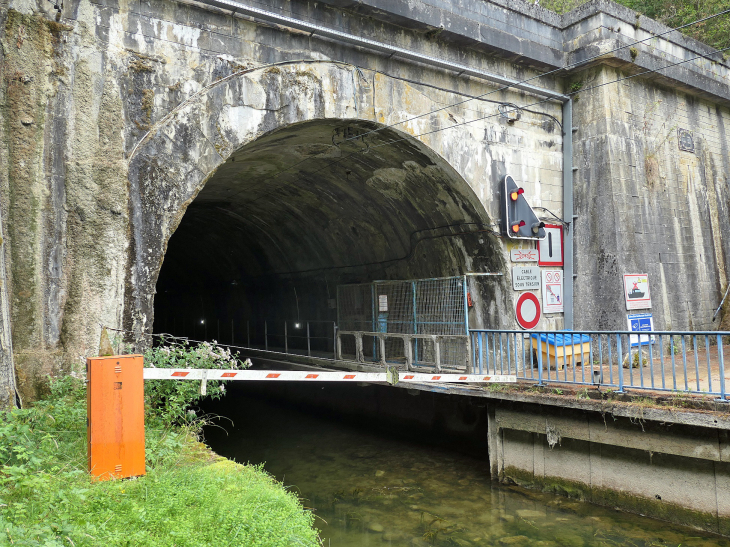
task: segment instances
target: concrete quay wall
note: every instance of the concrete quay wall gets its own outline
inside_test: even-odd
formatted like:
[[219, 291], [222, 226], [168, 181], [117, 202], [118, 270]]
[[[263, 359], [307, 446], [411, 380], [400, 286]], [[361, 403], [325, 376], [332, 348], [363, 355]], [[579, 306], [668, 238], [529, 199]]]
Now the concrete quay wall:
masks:
[[610, 398], [577, 398], [575, 393], [496, 390], [471, 386], [397, 385], [395, 389], [384, 386], [309, 386], [284, 383], [258, 388], [257, 396], [269, 397], [306, 408], [396, 433], [405, 431], [448, 446], [453, 444], [488, 462], [492, 479], [503, 484], [515, 484], [730, 536], [730, 415], [725, 404], [691, 399], [674, 401], [675, 406], [648, 405], [646, 398], [614, 395]]
[[728, 430], [687, 425], [679, 415], [674, 423], [642, 418], [641, 408], [635, 408], [636, 417], [618, 417], [613, 414], [508, 402], [489, 405], [489, 452], [493, 477], [502, 482], [540, 489], [725, 535], [730, 535], [730, 448]]

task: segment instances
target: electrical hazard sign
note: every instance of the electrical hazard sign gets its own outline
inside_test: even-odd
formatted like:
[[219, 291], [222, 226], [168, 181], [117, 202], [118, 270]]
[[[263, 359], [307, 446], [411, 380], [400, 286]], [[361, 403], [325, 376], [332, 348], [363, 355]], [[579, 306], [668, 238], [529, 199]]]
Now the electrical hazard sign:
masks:
[[512, 262], [536, 262], [538, 259], [538, 253], [537, 249], [511, 249], [510, 254]]
[[542, 270], [542, 286], [543, 308], [544, 313], [560, 313], [564, 311], [563, 296], [563, 270]]

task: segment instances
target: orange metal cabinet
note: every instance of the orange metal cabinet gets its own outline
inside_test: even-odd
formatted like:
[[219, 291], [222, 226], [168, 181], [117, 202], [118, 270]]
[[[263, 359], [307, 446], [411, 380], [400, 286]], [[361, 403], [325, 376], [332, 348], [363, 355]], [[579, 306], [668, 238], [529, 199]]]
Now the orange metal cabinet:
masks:
[[143, 388], [143, 355], [125, 355], [87, 359], [87, 428], [89, 473], [100, 480], [145, 475], [144, 393]]

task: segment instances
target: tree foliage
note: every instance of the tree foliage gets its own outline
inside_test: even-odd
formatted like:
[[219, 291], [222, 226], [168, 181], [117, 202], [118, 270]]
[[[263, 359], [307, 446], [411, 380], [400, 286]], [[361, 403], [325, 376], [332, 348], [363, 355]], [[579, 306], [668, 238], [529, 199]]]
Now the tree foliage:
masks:
[[[730, 0], [616, 0], [620, 4], [658, 21], [671, 28], [678, 27], [726, 10], [730, 8]], [[730, 13], [703, 22], [692, 25], [682, 30], [683, 33], [717, 49], [730, 48]], [[561, 14], [565, 13], [585, 3], [585, 0], [542, 0], [541, 6]]]

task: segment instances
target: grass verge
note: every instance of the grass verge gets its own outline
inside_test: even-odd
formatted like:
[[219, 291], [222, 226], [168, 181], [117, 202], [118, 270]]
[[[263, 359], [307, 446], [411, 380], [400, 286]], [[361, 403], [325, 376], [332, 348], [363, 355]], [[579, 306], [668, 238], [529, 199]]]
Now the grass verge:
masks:
[[86, 470], [86, 393], [83, 381], [68, 377], [51, 382], [51, 395], [30, 408], [0, 414], [0, 545], [35, 546], [284, 546], [319, 546], [320, 542], [313, 526], [313, 515], [302, 507], [295, 495], [287, 491], [260, 467], [240, 465], [213, 455], [197, 438], [195, 425], [147, 429], [146, 443], [147, 475], [141, 478], [119, 481], [93, 482]]

